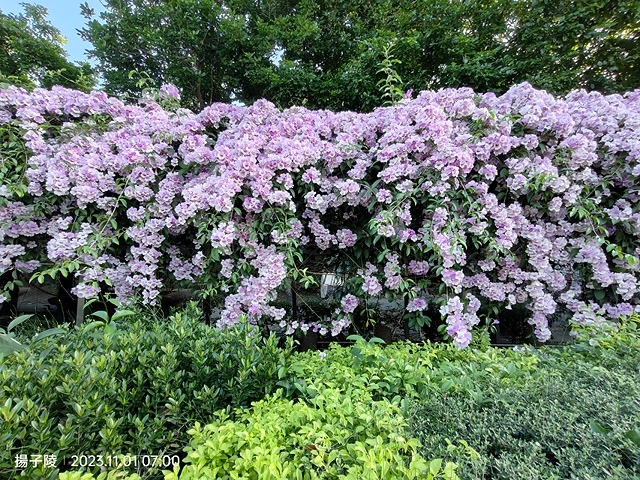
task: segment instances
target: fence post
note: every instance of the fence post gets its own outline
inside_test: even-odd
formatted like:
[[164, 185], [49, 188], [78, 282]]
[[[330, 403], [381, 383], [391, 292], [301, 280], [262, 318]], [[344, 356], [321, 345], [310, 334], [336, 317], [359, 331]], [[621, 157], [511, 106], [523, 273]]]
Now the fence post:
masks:
[[80, 326], [84, 321], [84, 313], [85, 299], [83, 298], [77, 298], [76, 303], [76, 313], [75, 324], [76, 326]]
[[[409, 328], [409, 322], [407, 318], [403, 318], [404, 334], [405, 340], [408, 340], [410, 335]], [[406, 313], [408, 304], [408, 297], [404, 294], [403, 301], [404, 299], [404, 304], [403, 317], [406, 317]]]

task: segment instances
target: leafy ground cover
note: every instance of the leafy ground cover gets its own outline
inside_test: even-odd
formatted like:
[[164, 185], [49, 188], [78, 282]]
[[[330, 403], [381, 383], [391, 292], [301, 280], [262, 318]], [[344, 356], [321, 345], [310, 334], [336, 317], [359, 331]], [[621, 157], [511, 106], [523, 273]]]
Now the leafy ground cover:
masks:
[[[175, 314], [170, 321], [137, 319], [127, 323], [98, 324], [42, 341], [26, 350], [0, 360], [2, 381], [0, 436], [10, 447], [0, 454], [2, 476], [69, 480], [159, 478], [168, 480], [206, 478], [336, 478], [462, 478], [466, 479], [539, 478], [638, 478], [640, 474], [640, 318], [632, 318], [606, 330], [580, 332], [574, 345], [556, 348], [495, 349], [479, 340], [463, 351], [450, 344], [381, 344], [376, 340], [355, 339], [353, 346], [331, 346], [328, 350], [294, 353], [290, 343], [281, 349], [273, 336], [265, 340], [243, 324], [223, 333], [199, 323], [196, 309]], [[129, 452], [179, 454], [180, 466], [163, 471], [146, 468], [94, 469], [31, 469], [22, 473], [12, 467], [15, 455], [56, 452], [60, 461], [80, 452], [123, 454]]]
[[[512, 384], [499, 384], [492, 378], [483, 378], [474, 383], [478, 392], [427, 390], [413, 406], [410, 416], [410, 430], [421, 442], [421, 452], [445, 457], [457, 461], [462, 479], [493, 479], [640, 478], [640, 374], [637, 338], [625, 337], [628, 331], [617, 335], [616, 342], [597, 346], [597, 341], [553, 350], [532, 351], [539, 360], [535, 374]], [[478, 452], [478, 456], [463, 456], [446, 448], [448, 441], [456, 442], [462, 440], [467, 442]]]

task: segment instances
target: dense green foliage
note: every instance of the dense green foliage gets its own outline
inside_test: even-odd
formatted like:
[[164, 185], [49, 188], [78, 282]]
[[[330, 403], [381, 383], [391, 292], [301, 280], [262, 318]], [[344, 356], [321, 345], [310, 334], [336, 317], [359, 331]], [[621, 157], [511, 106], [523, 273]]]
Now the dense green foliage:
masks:
[[[496, 388], [489, 383], [483, 389], [483, 399], [479, 402], [467, 395], [443, 394], [436, 390], [423, 396], [411, 414], [411, 431], [422, 443], [421, 453], [441, 456], [457, 462], [461, 468], [460, 477], [471, 480], [527, 478], [536, 479], [585, 478], [636, 478], [640, 473], [639, 434], [640, 388], [640, 372], [621, 373], [597, 369], [592, 365], [585, 365], [580, 368], [562, 369], [554, 375], [526, 385]], [[466, 440], [480, 455], [476, 458], [462, 458], [454, 452], [447, 452], [447, 439], [453, 441]]]
[[[34, 343], [50, 336], [65, 333], [65, 330], [58, 328], [38, 329], [38, 325], [46, 322], [37, 322], [36, 326], [31, 326], [27, 328], [23, 328], [15, 329], [31, 319], [32, 313], [14, 318], [7, 326], [7, 328], [0, 328], [0, 355], [8, 355], [28, 348], [28, 341]], [[33, 334], [28, 336], [27, 331]], [[20, 336], [15, 334], [19, 332]]]
[[449, 346], [396, 344], [381, 348], [371, 343], [359, 343], [352, 348], [332, 347], [325, 358], [311, 351], [300, 355], [292, 366], [291, 392], [310, 399], [327, 389], [338, 388], [345, 394], [364, 391], [379, 401], [386, 399], [401, 405], [410, 425], [410, 436], [420, 440], [419, 451], [424, 458], [443, 458], [458, 465], [460, 477], [465, 479], [562, 478], [637, 478], [640, 473], [640, 322], [635, 318], [597, 332], [584, 330], [575, 345], [558, 348], [513, 350], [486, 348], [479, 343], [473, 348], [459, 351]]
[[[173, 82], [187, 92], [185, 100], [189, 107], [203, 107], [217, 101], [229, 101], [233, 91], [238, 90], [238, 82], [242, 75], [243, 62], [230, 62], [234, 58], [241, 59], [243, 48], [242, 18], [220, 2], [211, 0], [159, 2], [150, 2], [146, 0], [114, 1], [103, 2], [106, 9], [101, 15], [103, 23], [91, 19], [81, 35], [93, 44], [92, 56], [96, 58], [108, 92], [121, 94], [139, 92], [143, 85], [138, 83], [139, 77], [129, 75], [131, 71], [143, 72], [156, 82]], [[86, 18], [92, 18], [93, 13], [88, 7], [82, 6]]]
[[[187, 441], [186, 431], [196, 421], [208, 421], [214, 411], [248, 405], [276, 389], [277, 373], [286, 361], [291, 347], [279, 348], [275, 336], [265, 339], [252, 327], [241, 325], [225, 331], [215, 330], [201, 323], [194, 310], [176, 314], [168, 321], [129, 320], [121, 323], [98, 324], [91, 323], [79, 330], [39, 342], [30, 350], [14, 354], [0, 360], [0, 438], [5, 446], [0, 455], [0, 476], [6, 478], [14, 469], [15, 454], [55, 454], [62, 470], [68, 469], [71, 456], [81, 453], [110, 455], [127, 454], [173, 455], [181, 452]], [[23, 474], [30, 478], [50, 477], [56, 473], [41, 466], [37, 468], [30, 467]]]
[[[360, 420], [368, 434], [371, 459], [377, 456], [378, 427], [402, 411], [411, 429], [400, 428], [402, 439], [414, 437], [420, 440], [418, 448], [422, 458], [443, 458], [460, 466], [460, 478], [635, 478], [640, 472], [640, 421], [639, 356], [638, 319], [625, 321], [609, 332], [582, 337], [576, 345], [553, 349], [496, 350], [476, 343], [475, 348], [459, 351], [449, 346], [396, 344], [382, 348], [374, 342], [359, 341], [350, 348], [334, 346], [324, 353], [308, 352], [299, 355], [283, 375], [286, 395], [300, 398], [297, 404], [276, 398], [257, 404], [239, 420], [229, 421], [222, 415], [207, 427], [195, 429], [189, 457], [192, 464], [178, 478], [216, 478], [216, 469], [223, 473], [233, 467], [239, 472], [254, 472], [254, 476], [269, 464], [285, 468], [293, 457], [310, 478], [331, 460], [356, 449]], [[339, 425], [353, 423], [351, 442], [345, 446]], [[251, 433], [262, 431], [264, 450]], [[389, 478], [412, 478], [410, 473], [391, 473]], [[398, 446], [388, 439], [382, 443], [395, 450]], [[358, 402], [365, 402], [365, 411], [357, 411]], [[373, 465], [385, 465], [382, 454]], [[282, 470], [271, 475], [290, 478]], [[301, 427], [313, 423], [312, 429]], [[345, 406], [336, 408], [334, 401]]]
[[[530, 352], [540, 359], [535, 377], [510, 385], [498, 384], [494, 381], [479, 381], [474, 385], [483, 394], [472, 396], [463, 391], [442, 393], [442, 389], [428, 389], [414, 405], [409, 415], [411, 432], [422, 442], [421, 452], [444, 457], [458, 463], [461, 477], [469, 479], [559, 478], [638, 478], [640, 470], [640, 345], [637, 320], [622, 323], [621, 328], [569, 347]], [[457, 455], [455, 450], [445, 448], [448, 440], [453, 442], [464, 440], [479, 453], [474, 457]]]
[[311, 398], [319, 391], [329, 388], [341, 388], [345, 393], [368, 391], [375, 400], [389, 399], [396, 403], [407, 403], [408, 399], [422, 398], [430, 387], [434, 386], [446, 392], [462, 391], [480, 395], [476, 382], [490, 382], [502, 386], [519, 384], [523, 377], [529, 378], [537, 374], [538, 359], [534, 354], [495, 349], [460, 351], [451, 345], [437, 344], [416, 345], [409, 343], [395, 343], [382, 348], [371, 341], [367, 343], [361, 342], [347, 349], [334, 343], [323, 355], [310, 351], [298, 355], [295, 361], [288, 366], [287, 383], [282, 383], [290, 395]]
[[228, 479], [247, 478], [268, 480], [293, 479], [344, 479], [355, 480], [367, 478], [388, 479], [431, 479], [436, 478], [457, 479], [453, 464], [442, 467], [441, 462], [429, 463], [416, 454], [418, 443], [406, 437], [406, 422], [399, 408], [386, 400], [374, 401], [367, 392], [346, 394], [337, 389], [325, 389], [307, 402], [297, 402], [276, 398], [254, 403], [250, 411], [239, 411], [236, 421], [231, 421], [226, 414], [219, 414], [214, 421], [202, 428], [198, 425], [189, 432], [193, 437], [187, 459], [188, 465], [177, 475], [166, 475], [167, 480], [188, 480], [208, 478]]
[[59, 480], [141, 480], [140, 476], [136, 474], [127, 474], [121, 471], [115, 470], [110, 470], [112, 471], [100, 473], [97, 477], [90, 473], [76, 472], [67, 472], [59, 474]]
[[143, 70], [158, 82], [173, 82], [183, 90], [183, 97], [201, 108], [214, 101], [236, 98], [249, 102], [265, 97], [281, 107], [304, 104], [312, 108], [369, 110], [382, 103], [378, 82], [386, 76], [379, 68], [389, 53], [399, 62], [395, 66], [407, 89], [470, 86], [478, 91], [505, 92], [512, 84], [527, 81], [558, 95], [579, 87], [607, 92], [620, 92], [640, 87], [640, 51], [637, 25], [640, 21], [640, 1], [634, 0], [555, 2], [544, 0], [479, 0], [463, 1], [431, 0], [389, 2], [380, 0], [304, 0], [228, 1], [188, 0], [165, 2], [107, 0], [98, 20], [85, 11], [90, 20], [82, 35], [93, 44], [92, 54], [98, 61], [109, 92], [119, 93], [140, 91], [128, 74], [132, 70]]
[[[575, 345], [552, 348], [495, 349], [478, 340], [468, 349], [458, 350], [450, 345], [417, 345], [404, 342], [381, 347], [375, 339], [368, 342], [359, 339], [350, 347], [332, 346], [328, 351], [291, 354], [291, 349], [278, 349], [273, 338], [265, 340], [242, 324], [223, 334], [197, 322], [194, 310], [176, 314], [170, 322], [137, 320], [130, 325], [94, 324], [60, 338], [46, 340], [0, 361], [0, 376], [3, 380], [0, 436], [10, 447], [0, 458], [3, 476], [10, 476], [15, 453], [54, 452], [62, 462], [78, 452], [111, 453], [141, 452], [181, 454], [182, 464], [172, 469], [121, 468], [117, 471], [67, 472], [59, 475], [62, 480], [105, 480], [149, 478], [182, 479], [215, 478], [397, 478], [457, 478], [471, 479], [534, 478], [637, 478], [640, 474], [640, 320], [636, 317], [593, 332], [581, 331]], [[24, 475], [54, 477], [58, 472], [30, 470]]]
[[61, 85], [88, 91], [94, 86], [94, 80], [90, 65], [86, 63], [78, 65], [68, 61], [64, 47], [65, 41], [59, 30], [52, 25], [47, 18], [47, 9], [37, 5], [24, 4], [25, 14], [4, 14], [0, 9], [0, 84], [14, 84], [27, 87]]

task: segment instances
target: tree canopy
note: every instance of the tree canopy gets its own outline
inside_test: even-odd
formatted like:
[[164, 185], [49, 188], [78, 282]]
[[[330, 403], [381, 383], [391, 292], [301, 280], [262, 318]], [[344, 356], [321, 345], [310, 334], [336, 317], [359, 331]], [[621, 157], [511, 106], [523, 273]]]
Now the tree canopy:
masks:
[[89, 54], [97, 59], [108, 93], [136, 93], [141, 87], [128, 75], [131, 70], [143, 71], [159, 82], [174, 82], [194, 107], [201, 108], [213, 102], [236, 99], [249, 103], [263, 97], [282, 107], [301, 103], [313, 108], [367, 111], [381, 104], [379, 81], [385, 77], [380, 70], [382, 62], [392, 56], [405, 89], [416, 89], [469, 86], [477, 90], [503, 93], [511, 85], [524, 81], [559, 95], [579, 87], [609, 93], [640, 87], [640, 0], [580, 0], [576, 1], [522, 0], [247, 0], [105, 0], [105, 11], [97, 18], [85, 7], [89, 20], [81, 35], [94, 45]]
[[5, 14], [0, 9], [0, 82], [29, 87], [60, 85], [88, 90], [95, 84], [90, 65], [85, 63], [78, 65], [69, 61], [64, 47], [65, 40], [60, 31], [51, 24], [47, 18], [47, 8], [37, 5], [24, 4], [24, 14]]

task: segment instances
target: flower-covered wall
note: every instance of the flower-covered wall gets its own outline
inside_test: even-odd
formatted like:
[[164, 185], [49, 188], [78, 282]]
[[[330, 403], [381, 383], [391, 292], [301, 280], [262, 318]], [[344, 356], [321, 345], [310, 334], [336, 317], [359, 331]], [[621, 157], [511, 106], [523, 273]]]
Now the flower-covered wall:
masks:
[[[417, 325], [430, 304], [439, 310], [447, 332], [460, 348], [470, 344], [472, 327], [517, 304], [526, 306], [536, 335], [542, 342], [549, 338], [548, 318], [561, 307], [569, 310], [577, 324], [599, 323], [640, 309], [638, 291], [640, 244], [640, 91], [608, 96], [578, 90], [560, 99], [521, 83], [499, 97], [461, 88], [422, 92], [415, 98], [366, 114], [293, 108], [281, 112], [265, 100], [248, 107], [216, 103], [197, 114], [180, 108], [176, 87], [164, 86], [155, 97], [130, 106], [99, 91], [88, 94], [61, 88], [28, 92], [18, 88], [0, 89], [0, 270], [4, 302], [20, 276], [74, 275], [77, 280], [74, 293], [87, 299], [109, 289], [121, 300], [155, 303], [164, 288], [189, 285], [226, 295], [219, 327], [234, 324], [244, 314], [254, 321], [273, 320], [288, 331], [315, 329], [337, 336], [372, 298], [388, 294], [407, 298], [407, 313]], [[288, 281], [309, 279], [303, 266], [308, 257], [319, 255], [348, 278], [333, 316], [309, 323], [295, 322], [272, 304], [277, 290]]]

